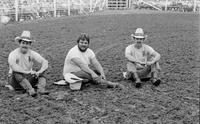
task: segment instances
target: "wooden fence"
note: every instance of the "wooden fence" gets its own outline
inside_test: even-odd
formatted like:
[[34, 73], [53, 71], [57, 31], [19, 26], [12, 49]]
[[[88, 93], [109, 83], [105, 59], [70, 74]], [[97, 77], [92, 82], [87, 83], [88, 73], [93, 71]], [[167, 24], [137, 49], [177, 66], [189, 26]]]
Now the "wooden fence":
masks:
[[129, 8], [128, 7], [129, 0], [108, 0], [108, 6], [107, 4], [109, 10], [110, 9], [120, 9], [121, 10]]
[[[0, 15], [4, 15], [12, 17], [11, 18], [11, 20], [20, 21], [44, 18], [55, 17], [74, 15], [81, 14], [88, 14], [95, 11], [98, 11], [106, 9], [116, 10], [116, 9], [120, 10], [129, 9], [142, 9], [147, 9], [151, 8], [159, 10], [172, 11], [188, 11], [186, 10], [194, 11], [198, 11], [200, 6], [200, 0], [189, 0], [189, 4], [190, 2], [192, 7], [188, 8], [187, 5], [179, 6], [175, 6], [169, 5], [171, 1], [177, 1], [175, 0], [0, 0]], [[183, 0], [186, 1], [188, 0]]]
[[[0, 15], [6, 15], [11, 16], [17, 21], [22, 21], [28, 19], [35, 19], [40, 18], [55, 17], [66, 16], [77, 14], [88, 14], [92, 12], [102, 10], [106, 8], [107, 0], [0, 0]], [[12, 5], [8, 6], [4, 3], [9, 3]], [[1, 2], [4, 1], [4, 2], [2, 5]]]

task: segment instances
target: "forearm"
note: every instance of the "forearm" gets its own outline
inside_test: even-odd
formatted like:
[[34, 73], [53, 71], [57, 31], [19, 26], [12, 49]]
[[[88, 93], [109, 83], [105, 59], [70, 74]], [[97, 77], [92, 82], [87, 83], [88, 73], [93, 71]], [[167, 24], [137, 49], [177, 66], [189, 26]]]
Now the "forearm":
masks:
[[94, 75], [95, 72], [92, 70], [86, 65], [81, 65], [81, 67], [80, 67], [82, 71], [86, 71], [84, 72], [91, 74], [89, 75]]
[[160, 60], [160, 54], [158, 52], [153, 59], [153, 62], [156, 62]]
[[135, 58], [130, 55], [126, 55], [126, 57], [129, 61], [137, 63], [141, 63], [135, 59]]
[[78, 66], [79, 66], [81, 70], [87, 72], [85, 73], [89, 73], [92, 77], [96, 77], [98, 75], [92, 70], [91, 70], [87, 64], [85, 64], [82, 62], [81, 61], [79, 58], [73, 58], [72, 61], [73, 62]]
[[44, 61], [42, 64], [42, 66], [40, 70], [37, 72], [42, 73], [48, 68], [48, 61]]
[[97, 62], [94, 66], [97, 71], [100, 72], [101, 75], [105, 75], [104, 72], [103, 67], [99, 64]]

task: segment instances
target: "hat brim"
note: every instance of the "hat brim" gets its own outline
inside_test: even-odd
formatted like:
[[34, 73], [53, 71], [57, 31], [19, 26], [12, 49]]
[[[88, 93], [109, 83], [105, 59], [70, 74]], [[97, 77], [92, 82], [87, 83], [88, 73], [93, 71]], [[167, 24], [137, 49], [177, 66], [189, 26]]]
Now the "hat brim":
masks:
[[133, 36], [134, 38], [138, 38], [143, 39], [146, 37], [144, 36]]
[[142, 36], [132, 35], [133, 38], [138, 38], [143, 39], [147, 38], [147, 35]]
[[142, 35], [140, 36], [132, 34], [130, 35], [134, 38], [138, 38], [142, 39], [147, 38], [147, 35]]
[[19, 37], [19, 36], [15, 38], [15, 42], [19, 42], [21, 40], [29, 42], [35, 42], [35, 40], [26, 38], [24, 37]]

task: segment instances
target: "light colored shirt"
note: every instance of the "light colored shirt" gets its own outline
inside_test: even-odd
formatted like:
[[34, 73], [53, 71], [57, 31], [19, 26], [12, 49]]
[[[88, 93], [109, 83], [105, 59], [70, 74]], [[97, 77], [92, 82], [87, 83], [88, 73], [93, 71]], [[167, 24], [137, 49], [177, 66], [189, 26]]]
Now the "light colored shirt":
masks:
[[130, 60], [128, 56], [129, 55], [133, 57], [136, 61], [141, 62], [147, 62], [147, 59], [148, 55], [152, 55], [155, 51], [153, 48], [145, 44], [142, 44], [142, 47], [139, 49], [135, 48], [134, 45], [136, 44], [131, 44], [133, 45], [130, 45], [126, 48], [125, 53], [126, 58]]
[[79, 58], [81, 61], [83, 63], [87, 65], [88, 65], [92, 62], [91, 61], [95, 56], [94, 52], [90, 49], [88, 48], [85, 52], [81, 52], [78, 47], [78, 45], [75, 45], [74, 47], [70, 49], [65, 59], [63, 71], [63, 75], [65, 75], [67, 73], [81, 71], [81, 68], [72, 61], [73, 58]]
[[[45, 59], [38, 53], [32, 50], [27, 50], [29, 51], [25, 54], [23, 54], [20, 52], [20, 48], [18, 48], [14, 50], [9, 54], [8, 61], [9, 65], [17, 64], [18, 65], [24, 70], [21, 71], [31, 71], [33, 66], [33, 60], [37, 61], [38, 63], [42, 63]], [[9, 73], [12, 73], [13, 69], [12, 71], [11, 65], [10, 68]]]

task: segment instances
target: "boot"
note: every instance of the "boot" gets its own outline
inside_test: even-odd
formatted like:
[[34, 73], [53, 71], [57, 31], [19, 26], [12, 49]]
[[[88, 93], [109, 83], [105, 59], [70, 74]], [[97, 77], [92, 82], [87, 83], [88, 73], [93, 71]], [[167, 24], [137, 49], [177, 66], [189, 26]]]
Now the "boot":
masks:
[[45, 95], [49, 95], [49, 91], [46, 91], [45, 88], [38, 88], [37, 92], [39, 93], [37, 94]]
[[102, 84], [106, 84], [108, 87], [113, 88], [125, 89], [125, 88], [122, 84], [118, 83], [110, 82], [112, 81], [102, 80]]
[[125, 89], [125, 86], [119, 83], [117, 83], [115, 87], [115, 88], [124, 89]]
[[38, 83], [37, 88], [38, 86], [37, 92], [42, 95], [48, 95], [49, 93], [49, 92], [45, 90], [46, 83], [46, 79], [42, 77], [38, 79]]
[[34, 88], [32, 87], [30, 83], [27, 79], [23, 79], [20, 83], [20, 84], [26, 91], [30, 96], [34, 97], [38, 96], [37, 95]]
[[158, 86], [160, 85], [161, 81], [158, 77], [158, 72], [152, 72], [151, 77], [151, 81], [153, 85], [157, 87]]
[[154, 79], [156, 78], [152, 79], [152, 84], [157, 87], [158, 86], [160, 85], [161, 81], [160, 79]]
[[141, 88], [142, 83], [140, 82], [136, 82], [135, 85], [136, 88]]
[[140, 79], [137, 79], [135, 82], [135, 87], [137, 88], [141, 88], [142, 87], [142, 83]]
[[29, 95], [33, 97], [36, 97], [37, 95], [37, 94], [34, 89], [32, 89], [28, 91]]

